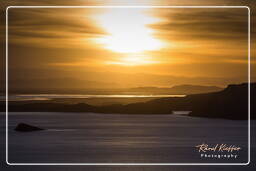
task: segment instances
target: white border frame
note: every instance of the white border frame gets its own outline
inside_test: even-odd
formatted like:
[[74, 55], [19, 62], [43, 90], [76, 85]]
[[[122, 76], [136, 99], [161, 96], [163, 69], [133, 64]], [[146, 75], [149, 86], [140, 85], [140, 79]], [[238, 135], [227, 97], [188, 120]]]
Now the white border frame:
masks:
[[[251, 72], [250, 64], [251, 60], [250, 59], [250, 46], [251, 48], [250, 41], [250, 8], [247, 6], [8, 6], [6, 9], [6, 163], [9, 165], [148, 165], [146, 166], [153, 165], [249, 165], [250, 161], [250, 138], [251, 140], [250, 133], [250, 70]], [[244, 163], [10, 163], [8, 160], [8, 10], [12, 8], [230, 8], [246, 8], [248, 11], [248, 162]]]

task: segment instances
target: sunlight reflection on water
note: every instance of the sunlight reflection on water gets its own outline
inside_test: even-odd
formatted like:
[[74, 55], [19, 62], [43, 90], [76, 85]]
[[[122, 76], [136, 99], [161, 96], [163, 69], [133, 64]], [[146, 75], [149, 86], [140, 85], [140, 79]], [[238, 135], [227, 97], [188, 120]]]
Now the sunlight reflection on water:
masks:
[[[18, 101], [37, 100], [48, 100], [58, 98], [154, 98], [171, 97], [185, 97], [186, 95], [147, 95], [124, 95], [120, 94], [114, 95], [100, 95], [74, 94], [22, 94], [18, 95], [10, 95], [8, 98], [9, 101]], [[5, 96], [0, 96], [0, 100], [2, 101], [5, 101]]]

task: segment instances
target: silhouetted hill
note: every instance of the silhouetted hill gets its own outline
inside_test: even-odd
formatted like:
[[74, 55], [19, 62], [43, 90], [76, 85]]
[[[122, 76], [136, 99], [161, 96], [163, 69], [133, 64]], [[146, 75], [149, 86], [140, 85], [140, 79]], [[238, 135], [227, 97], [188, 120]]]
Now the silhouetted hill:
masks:
[[[169, 107], [173, 110], [183, 110], [192, 111], [189, 116], [194, 116], [207, 117], [216, 118], [239, 119], [248, 119], [248, 83], [236, 85], [230, 85], [222, 91], [211, 93], [199, 94], [189, 95], [183, 98], [165, 98], [154, 100], [154, 103], [168, 103]], [[256, 83], [251, 83], [251, 118], [255, 120], [255, 106], [252, 104], [255, 104], [255, 95]]]
[[[234, 85], [230, 85], [225, 89], [224, 90], [217, 93], [208, 94], [201, 96], [196, 95], [187, 98], [191, 100], [191, 105], [193, 102], [191, 116], [209, 117], [213, 117], [233, 119], [248, 119], [248, 85], [249, 84], [245, 83], [244, 84]], [[255, 120], [255, 97], [256, 83], [252, 83], [251, 86], [251, 118]]]
[[[82, 103], [75, 104], [53, 103], [43, 103], [37, 102], [29, 103], [25, 104], [21, 102], [9, 102], [9, 111], [18, 111], [16, 112], [25, 111], [30, 112], [34, 111], [41, 112], [87, 112], [104, 113], [147, 114], [170, 114], [174, 111], [193, 111], [188, 115], [192, 116], [203, 117], [215, 118], [238, 119], [248, 119], [248, 83], [236, 85], [230, 85], [222, 91], [210, 93], [189, 95], [185, 97], [178, 97], [162, 98], [146, 102], [140, 103], [134, 103], [126, 105], [115, 105], [101, 106], [97, 107]], [[255, 97], [256, 83], [251, 83], [251, 119], [255, 119]], [[5, 104], [1, 102], [1, 109], [5, 109]]]

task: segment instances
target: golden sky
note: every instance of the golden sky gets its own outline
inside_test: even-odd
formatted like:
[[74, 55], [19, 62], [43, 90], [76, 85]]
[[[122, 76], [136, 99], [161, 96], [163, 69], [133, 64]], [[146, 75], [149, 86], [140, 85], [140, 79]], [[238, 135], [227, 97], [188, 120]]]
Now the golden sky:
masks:
[[[227, 9], [157, 8], [100, 8], [58, 9], [37, 9], [9, 8], [9, 68], [13, 80], [22, 80], [26, 79], [37, 80], [58, 79], [81, 80], [88, 85], [93, 85], [100, 82], [104, 84], [115, 85], [122, 87], [128, 86], [167, 86], [184, 83], [212, 85], [225, 85], [231, 83], [247, 81], [248, 44], [247, 40], [248, 30], [248, 8]], [[252, 60], [252, 66], [256, 61]]]

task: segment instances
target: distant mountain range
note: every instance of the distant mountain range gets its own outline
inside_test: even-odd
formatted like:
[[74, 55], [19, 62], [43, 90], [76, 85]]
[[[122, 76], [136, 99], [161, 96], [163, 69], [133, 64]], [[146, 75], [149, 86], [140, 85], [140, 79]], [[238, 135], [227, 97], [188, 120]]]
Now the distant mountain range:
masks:
[[149, 87], [142, 87], [132, 88], [128, 90], [131, 92], [135, 92], [146, 93], [150, 92], [154, 94], [183, 94], [181, 95], [196, 94], [201, 93], [214, 92], [222, 90], [223, 88], [215, 86], [211, 86], [193, 85], [186, 84], [182, 85], [178, 85], [168, 88]]
[[[248, 119], [248, 84], [246, 83], [236, 85], [230, 85], [223, 90], [216, 92], [200, 94], [196, 94], [190, 95], [183, 97], [176, 97], [162, 98], [141, 103], [135, 103], [124, 105], [93, 106], [84, 103], [76, 104], [52, 103], [45, 103], [35, 102], [27, 104], [17, 103], [10, 103], [9, 108], [10, 111], [21, 111], [54, 112], [86, 112], [105, 113], [146, 114], [170, 114], [174, 111], [193, 111], [188, 115], [192, 116], [203, 117], [215, 118], [238, 119]], [[251, 119], [256, 119], [255, 103], [256, 83], [250, 83], [251, 91]], [[2, 102], [1, 109], [6, 108]]]
[[[54, 67], [52, 68], [47, 68], [47, 72], [41, 69], [35, 69], [33, 66], [33, 69], [26, 68], [16, 69], [13, 73], [10, 69], [8, 80], [8, 88], [10, 92], [15, 91], [21, 91], [29, 93], [39, 93], [38, 90], [47, 92], [48, 93], [66, 93], [72, 93], [77, 90], [78, 94], [87, 89], [119, 89], [123, 88], [125, 89], [137, 87], [146, 87], [150, 86], [157, 87], [166, 87], [171, 88], [171, 85], [181, 85], [185, 84], [200, 85], [213, 85], [224, 86], [230, 83], [239, 83], [243, 82], [247, 80], [247, 76], [242, 76], [234, 75], [234, 77], [226, 76], [219, 77], [209, 76], [189, 76], [161, 74], [142, 73], [121, 71], [111, 72], [108, 70], [105, 71], [101, 70], [89, 69], [85, 67], [81, 70], [77, 71], [73, 71], [60, 69]], [[4, 76], [2, 79], [0, 76], [0, 83], [5, 84]], [[256, 80], [256, 78], [252, 76], [251, 80]]]
[[[184, 85], [178, 85], [171, 87], [145, 87], [123, 88], [103, 88], [99, 89], [95, 88], [87, 88], [81, 89], [83, 88], [64, 89], [58, 88], [60, 89], [33, 89], [33, 88], [26, 90], [10, 89], [9, 92], [11, 94], [42, 94], [46, 93], [47, 94], [51, 93], [56, 94], [86, 94], [101, 95], [105, 94], [109, 95], [118, 94], [139, 95], [167, 95], [165, 94], [172, 95], [182, 95], [195, 94], [213, 92], [219, 91], [223, 89], [223, 88], [215, 86], [192, 85], [186, 84], [182, 84]], [[100, 83], [98, 84], [102, 84], [104, 83]]]

